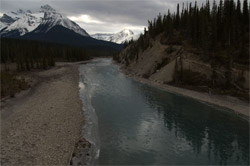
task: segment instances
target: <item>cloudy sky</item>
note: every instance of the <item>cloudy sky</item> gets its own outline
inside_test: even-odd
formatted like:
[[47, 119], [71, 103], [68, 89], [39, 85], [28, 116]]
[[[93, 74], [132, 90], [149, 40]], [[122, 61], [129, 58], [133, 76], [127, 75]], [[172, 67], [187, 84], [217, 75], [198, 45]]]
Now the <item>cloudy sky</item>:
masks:
[[[11, 11], [15, 11], [19, 9], [29, 10], [34, 11], [39, 10], [40, 6], [43, 5], [48, 4], [59, 12], [65, 15], [69, 18], [77, 23], [90, 34], [97, 33], [110, 33], [117, 32], [125, 28], [128, 28], [132, 30], [136, 33], [141, 33], [146, 25], [147, 27], [147, 20], [151, 20], [160, 13], [165, 14], [169, 8], [173, 13], [176, 9], [176, 4], [185, 2], [194, 2], [194, 0], [1, 0], [0, 3], [1, 8], [0, 13], [1, 14]], [[196, 0], [200, 3], [207, 1], [205, 0]]]

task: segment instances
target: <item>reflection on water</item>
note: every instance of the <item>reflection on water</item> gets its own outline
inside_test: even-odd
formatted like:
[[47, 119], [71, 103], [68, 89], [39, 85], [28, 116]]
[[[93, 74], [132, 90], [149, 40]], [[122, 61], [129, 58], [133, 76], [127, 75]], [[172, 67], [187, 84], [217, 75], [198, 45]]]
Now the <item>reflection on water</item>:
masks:
[[192, 147], [193, 153], [198, 155], [206, 151], [208, 159], [214, 158], [220, 164], [240, 163], [241, 159], [244, 163], [249, 163], [249, 123], [239, 119], [228, 112], [222, 112], [195, 101], [191, 99], [177, 96], [171, 94], [167, 94], [163, 91], [157, 90], [147, 86], [143, 86], [141, 89], [145, 96], [147, 101], [151, 108], [157, 109], [159, 115], [162, 119], [169, 132], [174, 132], [176, 137], [183, 137]]
[[249, 123], [234, 116], [230, 113], [198, 102], [192, 99], [173, 94], [136, 82], [122, 74], [117, 66], [111, 63], [110, 59], [101, 59], [89, 64], [82, 65], [80, 69], [82, 78], [87, 85], [91, 86], [91, 103], [98, 116], [99, 132], [101, 146], [99, 164], [179, 164], [232, 164], [237, 165], [242, 164], [249, 165]]

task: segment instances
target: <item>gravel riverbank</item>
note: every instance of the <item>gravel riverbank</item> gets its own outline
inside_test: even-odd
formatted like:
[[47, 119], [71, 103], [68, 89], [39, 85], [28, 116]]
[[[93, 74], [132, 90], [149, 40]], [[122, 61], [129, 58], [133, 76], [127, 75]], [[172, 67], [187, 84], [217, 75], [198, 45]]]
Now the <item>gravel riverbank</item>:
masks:
[[30, 72], [27, 76], [33, 79], [34, 84], [29, 91], [12, 99], [6, 101], [5, 103], [1, 102], [1, 165], [65, 165], [69, 164], [75, 144], [79, 139], [80, 137], [81, 128], [83, 124], [82, 105], [79, 96], [79, 89], [78, 85], [79, 81], [78, 63], [61, 63], [49, 70], [37, 72]]

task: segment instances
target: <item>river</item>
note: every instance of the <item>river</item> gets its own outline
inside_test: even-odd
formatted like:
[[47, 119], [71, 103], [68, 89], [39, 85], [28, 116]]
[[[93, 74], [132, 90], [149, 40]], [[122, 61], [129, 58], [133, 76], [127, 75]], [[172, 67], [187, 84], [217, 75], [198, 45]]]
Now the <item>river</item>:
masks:
[[94, 145], [93, 153], [93, 157], [98, 164], [103, 165], [131, 165], [148, 164], [153, 165], [160, 164], [164, 165], [197, 164], [219, 164], [232, 165], [249, 164], [249, 122], [241, 119], [228, 111], [205, 104], [195, 100], [155, 88], [138, 82], [120, 72], [119, 66], [113, 64], [111, 59], [95, 59], [89, 63], [80, 65], [80, 93], [83, 103], [83, 107], [85, 117], [84, 136]]

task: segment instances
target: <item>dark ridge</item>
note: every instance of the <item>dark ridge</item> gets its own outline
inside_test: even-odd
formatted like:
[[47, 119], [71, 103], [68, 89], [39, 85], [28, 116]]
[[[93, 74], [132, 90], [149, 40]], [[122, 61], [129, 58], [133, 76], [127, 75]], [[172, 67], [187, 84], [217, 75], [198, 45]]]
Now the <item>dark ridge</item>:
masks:
[[62, 26], [58, 25], [57, 25], [52, 28], [46, 33], [45, 32], [46, 26], [40, 26], [32, 32], [26, 34], [21, 38], [32, 40], [37, 40], [50, 42], [64, 44], [75, 46], [87, 47], [90, 48], [107, 49], [111, 49], [120, 50], [122, 49], [122, 45], [121, 45], [114, 43], [95, 39], [90, 37], [83, 36], [77, 33]]

